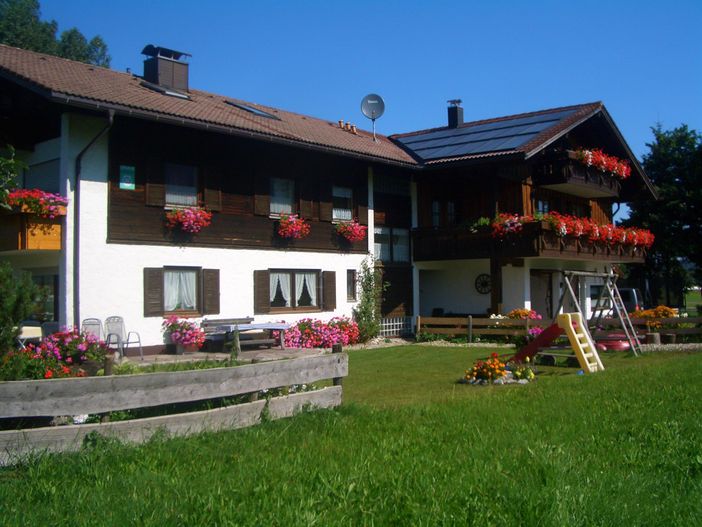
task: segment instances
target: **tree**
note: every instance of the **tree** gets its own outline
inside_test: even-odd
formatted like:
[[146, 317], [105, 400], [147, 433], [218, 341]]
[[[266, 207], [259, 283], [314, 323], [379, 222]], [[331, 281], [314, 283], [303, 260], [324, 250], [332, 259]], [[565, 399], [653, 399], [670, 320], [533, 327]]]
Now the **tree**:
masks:
[[19, 276], [15, 276], [9, 263], [0, 261], [0, 289], [3, 293], [0, 297], [0, 356], [14, 347], [16, 338], [19, 333], [19, 323], [28, 318], [36, 309], [37, 301], [41, 296], [40, 290], [32, 281], [29, 273], [24, 272]]
[[654, 299], [664, 302], [669, 305], [676, 303], [675, 299], [681, 289], [689, 285], [689, 275], [683, 264], [686, 258], [694, 267], [694, 272], [698, 279], [702, 277], [702, 135], [684, 125], [664, 132], [660, 124], [652, 128], [654, 142], [647, 144], [649, 151], [643, 158], [643, 167], [658, 190], [659, 200], [639, 199], [631, 203], [631, 215], [627, 223], [650, 229], [656, 236], [655, 243], [647, 258], [645, 275], [649, 280]]
[[40, 6], [38, 0], [0, 0], [0, 43], [25, 49], [59, 56], [70, 59], [105, 67], [109, 67], [110, 61], [107, 46], [101, 37], [97, 36], [89, 41], [76, 27], [63, 32], [57, 41], [56, 35], [58, 24], [54, 21], [40, 21]]

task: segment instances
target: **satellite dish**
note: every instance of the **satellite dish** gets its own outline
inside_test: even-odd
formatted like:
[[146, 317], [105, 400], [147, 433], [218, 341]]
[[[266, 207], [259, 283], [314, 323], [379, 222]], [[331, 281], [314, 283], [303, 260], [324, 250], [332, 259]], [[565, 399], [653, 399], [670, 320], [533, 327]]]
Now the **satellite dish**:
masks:
[[382, 97], [376, 94], [369, 94], [362, 99], [361, 106], [361, 110], [364, 116], [372, 120], [373, 126], [373, 140], [377, 141], [375, 133], [375, 120], [381, 117], [384, 113], [385, 105]]

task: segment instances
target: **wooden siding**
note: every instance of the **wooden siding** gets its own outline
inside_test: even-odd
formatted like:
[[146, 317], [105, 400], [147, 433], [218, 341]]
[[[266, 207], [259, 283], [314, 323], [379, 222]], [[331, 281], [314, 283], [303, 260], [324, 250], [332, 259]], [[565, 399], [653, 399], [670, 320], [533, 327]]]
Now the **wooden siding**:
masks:
[[412, 308], [413, 296], [412, 269], [408, 266], [387, 266], [383, 268], [383, 280], [390, 284], [384, 293], [381, 305], [381, 313], [383, 317], [410, 316], [413, 312]]
[[[186, 244], [190, 246], [275, 249], [292, 248], [299, 250], [363, 253], [368, 250], [367, 241], [348, 244], [337, 235], [331, 221], [331, 188], [333, 184], [351, 187], [354, 192], [355, 214], [363, 224], [367, 222], [367, 165], [353, 160], [223, 136], [144, 123], [117, 122], [110, 134], [110, 165], [108, 242], [163, 245]], [[211, 225], [197, 234], [187, 235], [177, 230], [171, 231], [165, 227], [165, 188], [162, 166], [168, 162], [196, 166], [200, 177], [199, 200], [214, 212]], [[281, 177], [294, 180], [296, 189], [296, 207], [311, 224], [311, 233], [306, 239], [292, 241], [277, 237], [277, 219], [269, 217], [270, 177]], [[130, 165], [136, 168], [135, 190], [119, 189], [119, 165]]]
[[7, 213], [3, 211], [0, 215], [0, 251], [48, 250], [57, 251], [62, 250], [62, 232], [63, 220], [60, 216], [53, 219], [44, 218], [31, 214], [16, 212]]
[[591, 218], [598, 223], [602, 224], [611, 223], [612, 221], [612, 209], [611, 202], [605, 201], [591, 200], [590, 202]]

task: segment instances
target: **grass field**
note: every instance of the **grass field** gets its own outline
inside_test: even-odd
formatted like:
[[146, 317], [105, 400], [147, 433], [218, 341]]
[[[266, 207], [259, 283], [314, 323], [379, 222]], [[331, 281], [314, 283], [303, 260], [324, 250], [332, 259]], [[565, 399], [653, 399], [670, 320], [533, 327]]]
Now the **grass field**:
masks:
[[698, 312], [697, 307], [702, 305], [702, 295], [700, 290], [691, 290], [686, 293], [686, 309], [687, 313], [691, 316], [698, 316]]
[[702, 515], [702, 428], [699, 402], [702, 398], [702, 354], [660, 354], [636, 358], [605, 356], [606, 371], [592, 376], [573, 375], [574, 370], [552, 369], [527, 386], [475, 387], [454, 383], [482, 349], [407, 346], [350, 353], [350, 377], [344, 381], [345, 404], [337, 410], [314, 412], [244, 430], [206, 434], [188, 439], [160, 439], [140, 447], [98, 444], [75, 455], [49, 456], [0, 472], [0, 522], [4, 525], [383, 525], [697, 525]]

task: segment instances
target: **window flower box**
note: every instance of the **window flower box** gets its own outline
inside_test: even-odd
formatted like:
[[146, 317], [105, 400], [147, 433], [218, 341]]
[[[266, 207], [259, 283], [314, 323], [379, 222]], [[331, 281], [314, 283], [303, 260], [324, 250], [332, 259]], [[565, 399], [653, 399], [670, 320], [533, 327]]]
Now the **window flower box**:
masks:
[[52, 219], [66, 214], [67, 199], [57, 194], [55, 194], [38, 189], [15, 189], [9, 192], [7, 199], [7, 204], [14, 209], [20, 212], [37, 215], [39, 218]]
[[366, 237], [367, 231], [367, 227], [359, 224], [356, 220], [348, 222], [343, 222], [336, 224], [336, 232], [344, 239], [351, 243], [363, 241]]
[[180, 228], [181, 231], [188, 233], [197, 233], [211, 224], [212, 217], [212, 213], [203, 208], [197, 207], [187, 207], [174, 209], [166, 212], [166, 217], [167, 227], [170, 229]]
[[205, 333], [196, 322], [180, 319], [176, 316], [171, 316], [162, 321], [162, 327], [164, 334], [169, 342], [176, 345], [176, 354], [181, 354], [186, 351], [196, 351], [204, 345], [205, 339]]
[[280, 217], [277, 230], [278, 235], [282, 238], [289, 239], [300, 239], [304, 238], [310, 234], [310, 224], [296, 214], [289, 215], [283, 214]]

